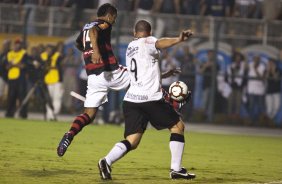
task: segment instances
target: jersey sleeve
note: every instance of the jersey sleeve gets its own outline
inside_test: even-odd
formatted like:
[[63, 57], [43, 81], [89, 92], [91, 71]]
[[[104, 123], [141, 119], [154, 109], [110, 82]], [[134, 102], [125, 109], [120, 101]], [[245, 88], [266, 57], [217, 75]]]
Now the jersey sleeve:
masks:
[[150, 36], [151, 37], [147, 37], [145, 40], [146, 48], [147, 48], [149, 52], [147, 52], [151, 55], [154, 55], [158, 53], [158, 50], [155, 45], [157, 40], [157, 38]]

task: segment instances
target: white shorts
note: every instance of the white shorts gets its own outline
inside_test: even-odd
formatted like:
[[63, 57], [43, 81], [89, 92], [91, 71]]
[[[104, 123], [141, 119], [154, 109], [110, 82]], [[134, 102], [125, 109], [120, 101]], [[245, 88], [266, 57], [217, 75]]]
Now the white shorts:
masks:
[[93, 74], [88, 76], [87, 87], [86, 99], [84, 103], [84, 107], [98, 107], [104, 103], [108, 101], [107, 95], [109, 90], [120, 90], [125, 89], [129, 86], [130, 82], [130, 80], [127, 69], [124, 67], [120, 66], [119, 68], [113, 71], [109, 72], [102, 72], [101, 74], [97, 75]]

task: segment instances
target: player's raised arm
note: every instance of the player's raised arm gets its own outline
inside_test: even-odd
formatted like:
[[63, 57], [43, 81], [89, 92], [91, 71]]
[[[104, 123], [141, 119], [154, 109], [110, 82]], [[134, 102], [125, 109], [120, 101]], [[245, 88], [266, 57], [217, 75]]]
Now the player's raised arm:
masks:
[[92, 62], [96, 64], [101, 62], [101, 56], [99, 48], [97, 42], [98, 36], [98, 32], [95, 27], [92, 27], [89, 32], [89, 35], [93, 50], [92, 58]]
[[181, 42], [185, 41], [194, 34], [193, 33], [191, 30], [185, 30], [183, 31], [182, 31], [178, 37], [167, 37], [158, 39], [156, 43], [156, 48], [159, 49], [164, 49], [172, 46]]

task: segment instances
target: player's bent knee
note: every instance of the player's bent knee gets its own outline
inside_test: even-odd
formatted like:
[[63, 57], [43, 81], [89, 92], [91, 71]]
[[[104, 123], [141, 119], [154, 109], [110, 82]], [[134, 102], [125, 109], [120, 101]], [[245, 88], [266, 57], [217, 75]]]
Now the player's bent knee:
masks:
[[176, 125], [180, 131], [184, 132], [185, 128], [185, 125], [183, 121], [181, 119]]
[[87, 113], [91, 120], [91, 122], [94, 120], [97, 112], [98, 108], [94, 107], [92, 108], [85, 108], [84, 113]]
[[133, 140], [135, 141], [132, 140], [130, 141], [129, 141], [131, 146], [131, 150], [133, 150], [137, 148], [139, 144], [139, 141]]
[[181, 129], [184, 133], [185, 127], [185, 125], [183, 121], [178, 122], [180, 123]]
[[171, 133], [174, 133], [183, 134], [185, 129], [185, 125], [183, 121], [180, 120], [177, 124], [176, 124], [170, 129]]
[[128, 139], [126, 140], [130, 143], [131, 147], [131, 150], [133, 150], [137, 148], [139, 144], [139, 140], [133, 139]]
[[137, 148], [139, 144], [142, 137], [143, 133], [134, 133], [136, 134], [132, 134], [126, 137], [126, 139], [131, 145], [131, 150], [133, 150]]
[[124, 140], [120, 142], [123, 143], [125, 146], [127, 150], [127, 152], [131, 151], [132, 150], [132, 146], [130, 142], [128, 140]]

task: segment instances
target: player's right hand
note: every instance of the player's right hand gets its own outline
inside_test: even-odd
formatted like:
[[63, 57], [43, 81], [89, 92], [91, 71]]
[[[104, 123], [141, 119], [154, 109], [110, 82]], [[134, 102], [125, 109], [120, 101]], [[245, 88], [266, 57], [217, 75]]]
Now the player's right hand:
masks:
[[91, 59], [92, 63], [97, 64], [103, 63], [102, 62], [101, 57], [101, 55], [97, 53], [93, 53], [91, 57]]

